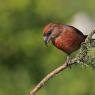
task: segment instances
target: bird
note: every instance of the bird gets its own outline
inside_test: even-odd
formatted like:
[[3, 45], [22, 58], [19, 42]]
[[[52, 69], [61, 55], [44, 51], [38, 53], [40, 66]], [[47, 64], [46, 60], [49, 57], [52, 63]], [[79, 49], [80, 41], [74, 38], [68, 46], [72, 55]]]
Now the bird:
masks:
[[81, 47], [81, 43], [84, 42], [87, 36], [88, 35], [85, 35], [79, 30], [73, 26], [60, 23], [52, 23], [52, 22], [44, 26], [43, 32], [43, 36], [44, 40], [46, 46], [48, 46], [48, 43], [51, 41], [54, 46], [67, 54], [68, 57], [66, 58], [69, 60], [71, 54], [77, 50]]

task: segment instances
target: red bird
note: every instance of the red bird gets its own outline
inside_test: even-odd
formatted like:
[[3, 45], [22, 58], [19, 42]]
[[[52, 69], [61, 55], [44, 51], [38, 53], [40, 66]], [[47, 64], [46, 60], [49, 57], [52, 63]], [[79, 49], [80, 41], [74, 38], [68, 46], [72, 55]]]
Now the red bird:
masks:
[[51, 40], [53, 44], [53, 45], [59, 49], [63, 51], [67, 54], [69, 55], [80, 48], [82, 42], [84, 42], [87, 36], [88, 35], [85, 35], [80, 31], [74, 27], [69, 25], [61, 24], [54, 23], [51, 23], [47, 24], [44, 28], [43, 33], [44, 39], [46, 46]]

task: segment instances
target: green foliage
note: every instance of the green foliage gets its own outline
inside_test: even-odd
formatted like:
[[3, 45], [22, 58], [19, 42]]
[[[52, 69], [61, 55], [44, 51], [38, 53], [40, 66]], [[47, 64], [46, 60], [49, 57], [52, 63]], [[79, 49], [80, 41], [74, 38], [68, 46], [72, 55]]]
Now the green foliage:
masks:
[[[50, 44], [48, 48], [47, 49], [44, 45], [43, 39], [42, 36], [42, 32], [43, 26], [47, 23], [52, 21], [55, 22], [61, 22], [65, 23], [69, 22], [74, 13], [78, 11], [85, 11], [91, 15], [93, 18], [95, 15], [95, 4], [94, 6], [95, 1], [93, 0], [37, 0], [0, 0], [0, 95], [26, 95], [30, 88], [35, 86], [45, 75], [55, 68], [60, 65], [65, 61], [66, 55], [52, 46]], [[74, 66], [71, 70], [66, 70], [65, 72], [61, 73], [56, 77], [49, 81], [47, 85], [40, 91], [39, 91], [38, 95], [90, 95], [94, 95], [95, 93], [95, 79], [94, 75], [95, 71], [90, 69], [82, 69], [82, 68], [78, 66]]]

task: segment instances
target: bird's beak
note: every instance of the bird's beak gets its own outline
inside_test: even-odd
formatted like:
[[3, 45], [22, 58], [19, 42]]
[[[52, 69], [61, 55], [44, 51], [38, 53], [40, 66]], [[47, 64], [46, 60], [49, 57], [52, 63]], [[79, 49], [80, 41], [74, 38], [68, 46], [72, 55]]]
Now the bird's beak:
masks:
[[50, 40], [51, 39], [47, 36], [44, 36], [44, 41], [46, 46], [48, 46], [48, 44]]

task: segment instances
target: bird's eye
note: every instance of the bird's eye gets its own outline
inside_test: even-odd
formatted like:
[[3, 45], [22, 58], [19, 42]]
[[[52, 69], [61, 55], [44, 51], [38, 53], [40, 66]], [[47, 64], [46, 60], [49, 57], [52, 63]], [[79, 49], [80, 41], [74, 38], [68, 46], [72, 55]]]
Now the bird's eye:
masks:
[[43, 36], [50, 36], [51, 32], [52, 31], [48, 31], [48, 32], [43, 34]]
[[46, 34], [49, 35], [51, 34], [51, 31], [50, 31]]

